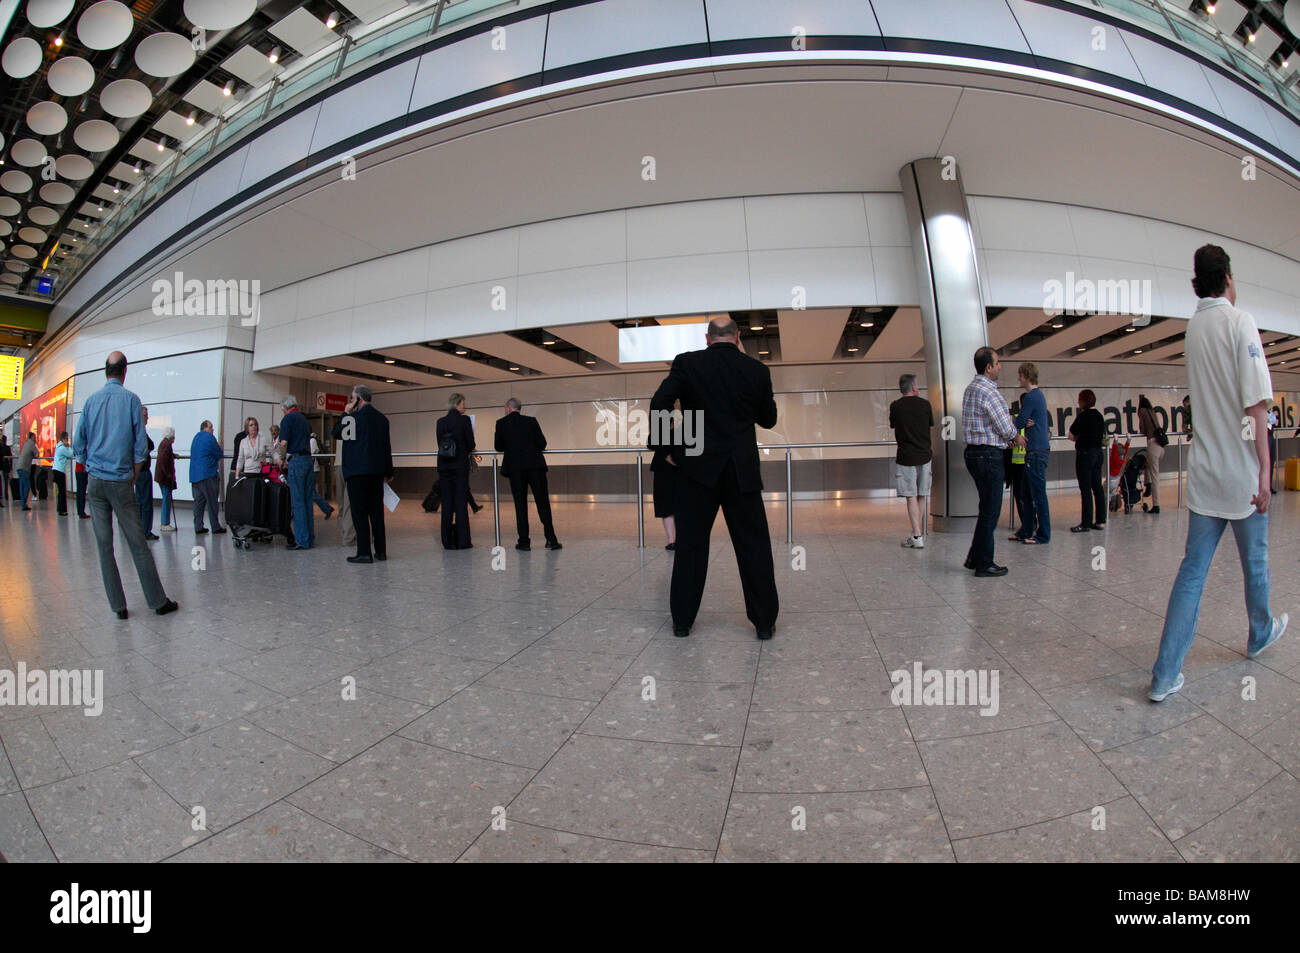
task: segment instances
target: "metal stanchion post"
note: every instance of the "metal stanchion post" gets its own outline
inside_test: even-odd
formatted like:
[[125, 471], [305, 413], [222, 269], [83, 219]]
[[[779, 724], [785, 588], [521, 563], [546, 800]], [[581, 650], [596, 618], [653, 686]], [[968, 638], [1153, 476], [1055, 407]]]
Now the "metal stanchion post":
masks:
[[1182, 485], [1183, 457], [1182, 448], [1183, 444], [1180, 442], [1178, 445], [1178, 472], [1177, 476], [1178, 480], [1177, 489], [1177, 508], [1181, 509], [1182, 505]]
[[786, 487], [787, 521], [787, 546], [793, 543], [793, 508], [792, 485], [792, 458], [790, 450], [786, 450]]
[[501, 546], [499, 508], [498, 463], [498, 457], [494, 454], [492, 458], [493, 505], [494, 513], [495, 546]]
[[638, 452], [636, 459], [637, 486], [636, 493], [638, 540], [639, 549], [645, 549], [644, 507], [643, 492], [643, 468], [642, 453]]

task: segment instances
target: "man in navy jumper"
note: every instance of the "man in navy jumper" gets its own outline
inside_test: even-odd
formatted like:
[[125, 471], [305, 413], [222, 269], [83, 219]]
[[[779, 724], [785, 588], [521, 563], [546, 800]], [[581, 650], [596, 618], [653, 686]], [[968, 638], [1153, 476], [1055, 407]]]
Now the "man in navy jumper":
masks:
[[1031, 361], [1019, 366], [1019, 384], [1026, 391], [1015, 421], [1017, 428], [1024, 431], [1026, 439], [1026, 456], [1024, 476], [1021, 482], [1021, 502], [1022, 524], [1016, 535], [1022, 543], [1045, 544], [1050, 541], [1051, 531], [1046, 485], [1046, 478], [1050, 447], [1050, 433], [1046, 400], [1038, 385], [1038, 369]]

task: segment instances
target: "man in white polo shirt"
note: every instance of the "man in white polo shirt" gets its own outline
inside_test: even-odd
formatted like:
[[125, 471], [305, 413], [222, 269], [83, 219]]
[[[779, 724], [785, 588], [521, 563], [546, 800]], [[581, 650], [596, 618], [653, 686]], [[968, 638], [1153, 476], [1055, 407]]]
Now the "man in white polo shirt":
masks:
[[1273, 400], [1271, 377], [1258, 330], [1252, 315], [1235, 308], [1236, 293], [1228, 254], [1219, 246], [1205, 245], [1195, 252], [1193, 287], [1200, 301], [1185, 333], [1185, 354], [1190, 390], [1197, 410], [1196, 439], [1191, 444], [1188, 469], [1189, 524], [1186, 551], [1172, 590], [1149, 695], [1152, 701], [1161, 701], [1183, 687], [1182, 663], [1191, 646], [1196, 631], [1204, 582], [1220, 538], [1228, 525], [1232, 526], [1245, 575], [1245, 593], [1249, 624], [1247, 656], [1253, 659], [1283, 635], [1289, 616], [1273, 617], [1269, 604], [1268, 511], [1271, 498], [1268, 447], [1267, 409]]

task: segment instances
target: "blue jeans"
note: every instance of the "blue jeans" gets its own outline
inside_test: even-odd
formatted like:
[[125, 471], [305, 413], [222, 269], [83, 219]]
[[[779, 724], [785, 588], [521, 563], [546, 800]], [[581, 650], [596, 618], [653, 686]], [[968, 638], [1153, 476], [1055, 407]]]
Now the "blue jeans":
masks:
[[173, 506], [173, 489], [169, 487], [160, 486], [160, 490], [162, 499], [161, 516], [161, 522], [164, 526], [169, 525]]
[[28, 505], [28, 496], [31, 491], [30, 480], [30, 476], [28, 470], [20, 468], [18, 471], [20, 502], [22, 507], [26, 508]]
[[1032, 536], [1040, 543], [1050, 542], [1050, 517], [1046, 488], [1046, 479], [1049, 451], [1029, 451], [1026, 455], [1026, 461], [1019, 489], [1020, 494], [1019, 507], [1022, 523], [1016, 534], [1023, 539]]
[[134, 493], [142, 526], [146, 534], [152, 534], [153, 522], [152, 474], [147, 466], [137, 476], [134, 483]]
[[1245, 595], [1249, 624], [1248, 651], [1254, 651], [1263, 645], [1271, 635], [1273, 618], [1269, 605], [1270, 574], [1268, 558], [1268, 515], [1257, 513], [1235, 521], [1190, 512], [1185, 554], [1170, 595], [1158, 656], [1153, 670], [1152, 691], [1163, 691], [1172, 686], [1181, 670], [1183, 661], [1191, 647], [1197, 627], [1204, 582], [1218, 544], [1226, 526], [1230, 524], [1234, 532], [1245, 583]]
[[1004, 479], [1003, 451], [999, 447], [967, 445], [964, 452], [965, 464], [976, 484], [979, 500], [978, 518], [968, 558], [978, 570], [987, 569], [994, 564], [994, 539], [1001, 510]]
[[314, 530], [312, 500], [315, 493], [314, 476], [311, 457], [306, 454], [300, 454], [290, 460], [288, 466], [288, 482], [291, 498], [294, 534], [297, 545], [308, 549], [314, 545]]

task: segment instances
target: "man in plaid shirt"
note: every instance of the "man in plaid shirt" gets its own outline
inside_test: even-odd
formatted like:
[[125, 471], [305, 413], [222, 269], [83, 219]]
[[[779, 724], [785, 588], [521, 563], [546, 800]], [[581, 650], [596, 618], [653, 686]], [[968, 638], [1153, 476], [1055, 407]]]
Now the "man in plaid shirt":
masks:
[[1005, 576], [1009, 570], [994, 563], [994, 538], [1001, 509], [1004, 478], [1003, 449], [1007, 444], [1023, 448], [1026, 439], [1019, 435], [1005, 400], [998, 391], [996, 384], [1001, 366], [997, 352], [986, 346], [977, 350], [974, 356], [976, 376], [964, 392], [962, 405], [965, 442], [965, 463], [975, 482], [979, 497], [979, 513], [971, 546], [964, 564], [967, 569], [974, 570], [977, 577]]

